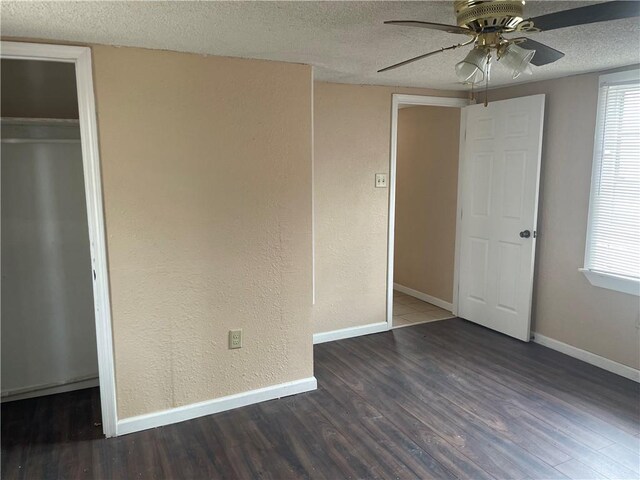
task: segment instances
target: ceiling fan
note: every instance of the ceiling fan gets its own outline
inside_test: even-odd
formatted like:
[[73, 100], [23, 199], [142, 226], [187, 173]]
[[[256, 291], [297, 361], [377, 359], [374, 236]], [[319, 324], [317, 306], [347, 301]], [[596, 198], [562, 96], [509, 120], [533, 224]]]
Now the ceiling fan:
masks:
[[485, 81], [488, 85], [490, 68], [493, 54], [499, 63], [510, 69], [514, 79], [523, 74], [532, 74], [530, 65], [541, 66], [552, 63], [563, 57], [564, 53], [548, 46], [525, 37], [505, 38], [505, 34], [531, 33], [587, 24], [640, 16], [640, 1], [613, 1], [585, 6], [525, 19], [524, 14], [525, 0], [459, 0], [453, 2], [458, 26], [411, 20], [396, 20], [384, 22], [385, 24], [433, 29], [451, 33], [467, 35], [472, 38], [468, 41], [417, 56], [381, 69], [379, 73], [400, 67], [442, 52], [474, 44], [472, 49], [465, 58], [455, 66], [456, 75], [461, 82], [472, 85]]

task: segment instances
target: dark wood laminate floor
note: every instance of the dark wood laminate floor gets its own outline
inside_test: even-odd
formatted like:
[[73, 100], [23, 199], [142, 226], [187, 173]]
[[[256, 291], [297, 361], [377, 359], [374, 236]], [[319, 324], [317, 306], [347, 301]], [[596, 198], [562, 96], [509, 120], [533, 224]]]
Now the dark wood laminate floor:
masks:
[[316, 478], [321, 479], [360, 478], [411, 478], [530, 479], [534, 478], [633, 479], [640, 477], [639, 386], [635, 383], [534, 344], [524, 344], [462, 320], [453, 319], [315, 346], [315, 372], [320, 386], [317, 391], [113, 439], [103, 440], [92, 422], [99, 421], [99, 398], [97, 388], [2, 405], [2, 479], [82, 478]]

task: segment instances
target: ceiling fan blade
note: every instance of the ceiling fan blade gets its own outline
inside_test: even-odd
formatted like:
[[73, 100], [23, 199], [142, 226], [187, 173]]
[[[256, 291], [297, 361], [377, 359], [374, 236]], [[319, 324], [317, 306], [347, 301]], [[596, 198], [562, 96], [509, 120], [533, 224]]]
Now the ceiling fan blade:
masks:
[[565, 54], [546, 45], [527, 38], [517, 45], [527, 50], [535, 50], [536, 52], [530, 63], [536, 66], [543, 66], [554, 62], [565, 56]]
[[596, 4], [562, 11], [531, 18], [527, 20], [533, 22], [534, 26], [540, 30], [545, 31], [574, 26], [640, 16], [640, 2], [632, 0], [630, 1], [613, 1]]
[[465, 45], [467, 45], [471, 42], [467, 42], [463, 44], [458, 44], [453, 46], [444, 48], [414, 57], [390, 66], [389, 66], [377, 71], [379, 73], [394, 69], [425, 58], [445, 51], [455, 49]]
[[462, 27], [437, 23], [419, 21], [407, 20], [395, 20], [391, 21], [385, 21], [384, 24], [403, 26], [417, 27], [438, 30], [456, 34], [471, 34], [475, 33], [472, 30]]

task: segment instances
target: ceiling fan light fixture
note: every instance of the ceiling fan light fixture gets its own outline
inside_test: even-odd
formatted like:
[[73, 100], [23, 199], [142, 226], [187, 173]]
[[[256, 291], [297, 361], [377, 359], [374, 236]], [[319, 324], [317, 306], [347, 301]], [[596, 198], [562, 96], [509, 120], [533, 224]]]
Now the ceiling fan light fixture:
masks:
[[459, 80], [464, 83], [479, 83], [484, 79], [486, 66], [488, 59], [488, 53], [485, 49], [479, 48], [473, 48], [462, 61], [456, 64], [455, 69], [456, 75]]
[[553, 63], [564, 57], [564, 53], [529, 38], [505, 38], [504, 35], [517, 32], [533, 33], [624, 19], [640, 17], [640, 1], [619, 0], [607, 1], [527, 18], [524, 14], [525, 0], [454, 0], [457, 25], [452, 25], [416, 20], [391, 20], [384, 23], [405, 27], [415, 27], [471, 36], [470, 40], [419, 55], [378, 70], [379, 73], [407, 65], [434, 55], [475, 43], [475, 47], [464, 60], [455, 65], [456, 76], [461, 83], [472, 84], [485, 82], [488, 90], [492, 55], [510, 70], [514, 79], [524, 74], [532, 74], [531, 65], [539, 67]]
[[536, 52], [535, 50], [530, 50], [524, 49], [513, 43], [511, 43], [506, 48], [499, 60], [500, 62], [512, 71], [512, 78], [515, 79], [523, 74], [528, 75], [532, 74], [530, 63]]

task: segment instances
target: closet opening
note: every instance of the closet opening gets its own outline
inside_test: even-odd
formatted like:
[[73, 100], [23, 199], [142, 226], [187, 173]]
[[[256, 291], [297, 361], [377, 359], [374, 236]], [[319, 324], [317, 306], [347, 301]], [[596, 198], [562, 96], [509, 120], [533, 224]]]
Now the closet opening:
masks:
[[[94, 293], [95, 272], [93, 267], [80, 127], [75, 63], [2, 58], [1, 65], [1, 247], [1, 344], [1, 390], [3, 427], [11, 424], [18, 428], [24, 416], [55, 415], [61, 419], [53, 425], [87, 439], [103, 437], [101, 412]], [[43, 412], [53, 404], [60, 406], [55, 412]]]

